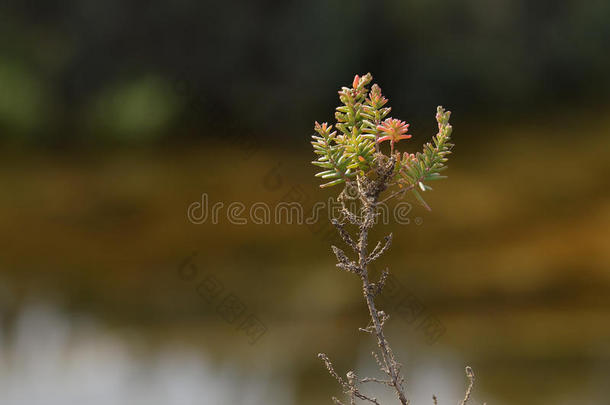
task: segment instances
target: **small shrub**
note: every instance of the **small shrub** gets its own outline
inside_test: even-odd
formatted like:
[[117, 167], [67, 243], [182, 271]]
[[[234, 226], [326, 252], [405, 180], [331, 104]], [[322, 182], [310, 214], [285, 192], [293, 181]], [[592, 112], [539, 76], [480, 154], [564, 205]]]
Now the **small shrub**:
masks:
[[[384, 326], [389, 317], [385, 312], [378, 309], [375, 300], [382, 292], [389, 273], [385, 269], [378, 280], [372, 281], [367, 266], [388, 250], [392, 240], [392, 234], [388, 235], [369, 252], [368, 236], [376, 221], [378, 204], [393, 198], [401, 198], [410, 194], [429, 211], [430, 208], [420, 193], [430, 190], [429, 182], [445, 178], [441, 173], [446, 167], [446, 163], [452, 147], [451, 140], [452, 127], [449, 123], [450, 113], [439, 106], [437, 110], [438, 133], [432, 138], [432, 142], [425, 144], [422, 151], [414, 154], [398, 151], [398, 143], [411, 137], [408, 133], [409, 123], [388, 116], [391, 110], [378, 85], [374, 84], [368, 89], [373, 77], [369, 73], [363, 76], [355, 76], [351, 87], [343, 87], [339, 92], [340, 105], [335, 112], [336, 124], [315, 123], [312, 145], [318, 159], [312, 163], [323, 170], [315, 175], [323, 180], [321, 187], [344, 186], [338, 198], [342, 205], [339, 217], [331, 219], [343, 241], [354, 254], [350, 256], [339, 247], [331, 246], [337, 260], [337, 267], [358, 276], [362, 282], [362, 292], [368, 308], [371, 321], [369, 326], [359, 330], [373, 336], [377, 342], [378, 350], [372, 354], [385, 378], [359, 378], [354, 371], [347, 372], [344, 379], [337, 373], [327, 355], [320, 352], [318, 356], [325, 364], [330, 374], [339, 382], [351, 405], [360, 400], [379, 405], [378, 401], [364, 393], [360, 388], [363, 383], [378, 383], [393, 390], [402, 405], [408, 404], [400, 364], [395, 357], [384, 332]], [[475, 376], [469, 366], [465, 369], [470, 383], [461, 404], [465, 405], [469, 400]], [[389, 143], [389, 154], [382, 151], [385, 142]], [[339, 399], [332, 397], [335, 404], [344, 404]], [[350, 227], [355, 228], [356, 232], [350, 232]], [[438, 401], [433, 397], [434, 405]]]

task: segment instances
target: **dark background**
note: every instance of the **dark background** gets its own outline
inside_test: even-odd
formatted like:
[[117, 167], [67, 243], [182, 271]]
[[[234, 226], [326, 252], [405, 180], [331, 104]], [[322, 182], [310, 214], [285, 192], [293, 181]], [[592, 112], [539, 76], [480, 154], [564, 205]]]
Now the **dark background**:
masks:
[[[335, 102], [334, 90], [356, 72], [372, 72], [394, 102], [395, 109], [417, 119], [427, 116], [440, 101], [460, 112], [460, 117], [491, 117], [495, 124], [506, 124], [509, 119], [557, 108], [585, 110], [607, 101], [610, 63], [610, 8], [605, 1], [470, 1], [359, 1], [265, 2], [61, 1], [5, 1], [2, 10], [3, 137], [35, 136], [36, 142], [64, 143], [89, 142], [91, 136], [127, 138], [139, 135], [142, 141], [185, 136], [212, 137], [210, 126], [221, 131], [227, 124], [246, 128], [259, 136], [299, 138], [309, 128], [311, 117], [331, 117], [327, 106]], [[134, 108], [130, 118], [125, 106]]]
[[[426, 196], [434, 211], [426, 212], [411, 200], [410, 225], [385, 225], [373, 239], [394, 231], [394, 246], [376, 270], [388, 265], [402, 287], [382, 304], [390, 315], [389, 340], [405, 365], [409, 394], [414, 403], [430, 403], [435, 392], [442, 403], [457, 403], [464, 390], [463, 366], [470, 364], [478, 375], [474, 404], [606, 404], [610, 374], [610, 189], [607, 153], [610, 148], [610, 2], [604, 1], [415, 0], [407, 1], [212, 2], [198, 1], [3, 1], [0, 12], [0, 404], [312, 404], [327, 403], [339, 390], [315, 356], [326, 351], [343, 374], [350, 368], [373, 375], [372, 342], [355, 331], [367, 321], [357, 280], [335, 269], [325, 229], [295, 224], [235, 225], [222, 214], [219, 223], [192, 224], [186, 210], [204, 194], [213, 202], [275, 205], [278, 201], [321, 202], [339, 190], [319, 191], [309, 142], [314, 121], [332, 121], [339, 87], [350, 84], [354, 75], [371, 72], [391, 102], [393, 116], [408, 121], [414, 139], [400, 143], [401, 150], [415, 151], [435, 133], [435, 107], [440, 104], [453, 111], [455, 149], [447, 179]], [[265, 326], [266, 333], [252, 346], [241, 324], [251, 314]], [[235, 320], [221, 309], [229, 296], [243, 309]], [[223, 287], [218, 297], [205, 292], [211, 277]], [[426, 320], [433, 320], [442, 333], [431, 340]]]

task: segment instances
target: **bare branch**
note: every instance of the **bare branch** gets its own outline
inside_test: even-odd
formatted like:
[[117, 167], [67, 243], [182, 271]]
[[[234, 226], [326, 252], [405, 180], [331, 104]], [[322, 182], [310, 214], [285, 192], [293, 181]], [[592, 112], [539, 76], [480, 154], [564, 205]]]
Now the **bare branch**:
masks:
[[389, 319], [389, 315], [388, 315], [383, 311], [378, 311], [378, 312], [379, 321], [382, 328], [384, 326], [387, 319]]
[[467, 366], [466, 365], [465, 371], [467, 378], [468, 376], [469, 381], [469, 385], [464, 398], [461, 402], [460, 405], [466, 405], [470, 398], [472, 389], [473, 389], [474, 384], [475, 380], [475, 376], [473, 371], [471, 367]]
[[331, 246], [331, 247], [337, 258], [338, 262], [336, 266], [350, 272], [357, 274], [361, 274], [361, 268], [353, 261], [349, 259], [341, 249], [335, 246]]
[[404, 194], [409, 191], [413, 189], [414, 187], [415, 186], [411, 185], [398, 190], [393, 192], [388, 196], [380, 201], [379, 203], [383, 203], [392, 199], [392, 198], [400, 196], [402, 194]]
[[392, 240], [392, 233], [391, 233], [384, 238], [385, 243], [382, 248], [381, 242], [378, 242], [376, 246], [366, 260], [367, 265], [368, 264], [377, 259], [386, 252], [389, 248], [391, 244]]
[[373, 382], [378, 383], [383, 385], [392, 386], [392, 382], [391, 381], [378, 379], [376, 378], [367, 377], [362, 379], [361, 378], [360, 382], [363, 383]]
[[349, 234], [345, 229], [344, 224], [339, 221], [338, 220], [333, 218], [331, 222], [337, 229], [341, 237], [345, 243], [349, 246], [356, 252], [358, 252], [358, 248], [357, 245]]
[[[350, 397], [350, 404], [355, 404], [355, 398], [367, 401], [376, 405], [380, 405], [376, 398], [367, 396], [358, 390], [357, 385], [359, 381], [355, 372], [350, 370], [346, 375], [346, 380], [343, 380], [337, 373], [327, 355], [323, 353], [319, 353], [318, 356], [324, 363], [331, 376], [335, 378], [343, 388], [345, 393]], [[334, 397], [332, 398], [335, 404], [344, 405], [341, 401]]]
[[350, 211], [345, 204], [345, 200], [351, 200], [353, 201], [358, 199], [357, 195], [351, 197], [347, 191], [349, 187], [353, 187], [354, 190], [357, 190], [357, 186], [353, 183], [348, 183], [346, 187], [340, 194], [337, 200], [341, 203], [341, 213], [345, 219], [347, 219], [351, 224], [359, 226], [362, 224], [362, 219], [358, 216]]
[[317, 357], [323, 361], [331, 376], [333, 376], [340, 384], [344, 389], [347, 389], [347, 385], [340, 376], [336, 373], [332, 364], [327, 355], [323, 353], [319, 353]]
[[364, 328], [359, 328], [358, 327], [359, 331], [371, 334], [374, 333], [374, 325], [372, 325], [369, 321], [369, 325], [368, 325]]
[[358, 379], [356, 373], [352, 371], [349, 371], [346, 376], [348, 381], [348, 384], [350, 388], [350, 393], [349, 391], [350, 396], [354, 397], [354, 396], [358, 398], [372, 403], [376, 405], [380, 405], [376, 398], [370, 397], [360, 392], [357, 388]]
[[385, 270], [383, 270], [380, 276], [379, 280], [376, 284], [377, 289], [376, 294], [377, 295], [381, 294], [387, 280], [387, 278], [389, 274], [387, 267]]
[[344, 218], [348, 220], [351, 224], [359, 226], [362, 224], [362, 219], [348, 210], [345, 206], [342, 206], [341, 213], [342, 213]]
[[360, 399], [365, 400], [372, 403], [376, 405], [380, 405], [376, 398], [372, 397], [369, 397], [363, 394], [359, 391], [354, 391], [354, 395]]
[[373, 351], [371, 353], [379, 367], [381, 371], [389, 375], [390, 373], [386, 366], [382, 363], [377, 354]]

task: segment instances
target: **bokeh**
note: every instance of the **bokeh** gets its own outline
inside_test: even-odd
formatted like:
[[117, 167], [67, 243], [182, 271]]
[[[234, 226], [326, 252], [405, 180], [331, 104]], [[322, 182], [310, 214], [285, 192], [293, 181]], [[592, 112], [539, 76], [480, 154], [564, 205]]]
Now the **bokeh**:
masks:
[[[352, 368], [371, 375], [373, 340], [356, 331], [368, 321], [357, 279], [335, 268], [330, 247], [334, 236], [324, 216], [313, 224], [251, 220], [252, 206], [296, 202], [306, 207], [334, 196], [337, 190], [319, 190], [310, 142], [314, 121], [332, 121], [339, 87], [350, 84], [354, 74], [371, 72], [389, 99], [395, 117], [408, 121], [413, 139], [399, 143], [402, 150], [415, 151], [434, 134], [436, 105], [452, 110], [455, 146], [446, 179], [426, 195], [431, 213], [407, 198], [400, 212], [401, 224], [381, 225], [375, 239], [392, 230], [395, 244], [374, 271], [390, 267], [394, 287], [383, 299], [390, 341], [403, 363], [411, 403], [458, 403], [466, 385], [463, 366], [470, 365], [476, 372], [475, 404], [607, 404], [610, 390], [610, 162], [610, 3], [603, 0], [527, 1], [523, 0], [293, 1], [58, 1], [4, 0], [0, 6], [0, 404], [266, 404], [299, 405], [328, 403], [341, 392], [315, 355], [326, 351], [343, 373]], [[245, 212], [230, 211], [242, 203]]]

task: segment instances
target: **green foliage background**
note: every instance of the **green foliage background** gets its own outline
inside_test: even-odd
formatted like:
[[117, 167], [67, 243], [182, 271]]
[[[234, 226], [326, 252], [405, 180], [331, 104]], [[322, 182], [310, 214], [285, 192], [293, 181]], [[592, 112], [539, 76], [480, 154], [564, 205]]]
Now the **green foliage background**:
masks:
[[[610, 58], [610, 5], [605, 1], [447, 0], [371, 1], [251, 2], [247, 1], [213, 2], [170, 2], [76, 1], [35, 3], [9, 0], [0, 5], [0, 126], [3, 138], [30, 136], [45, 142], [62, 143], [109, 137], [141, 142], [153, 141], [160, 138], [213, 137], [211, 130], [225, 132], [228, 123], [274, 139], [279, 136], [298, 139], [313, 117], [324, 117], [335, 98], [333, 90], [356, 72], [373, 72], [398, 111], [408, 113], [410, 119], [424, 119], [432, 106], [442, 104], [466, 117], [494, 116], [497, 124], [536, 112], [546, 112], [556, 107], [585, 109], [608, 101]], [[111, 105], [124, 106], [124, 118], [113, 114]], [[112, 110], [100, 115], [100, 106]], [[95, 131], [102, 126], [109, 130]]]

